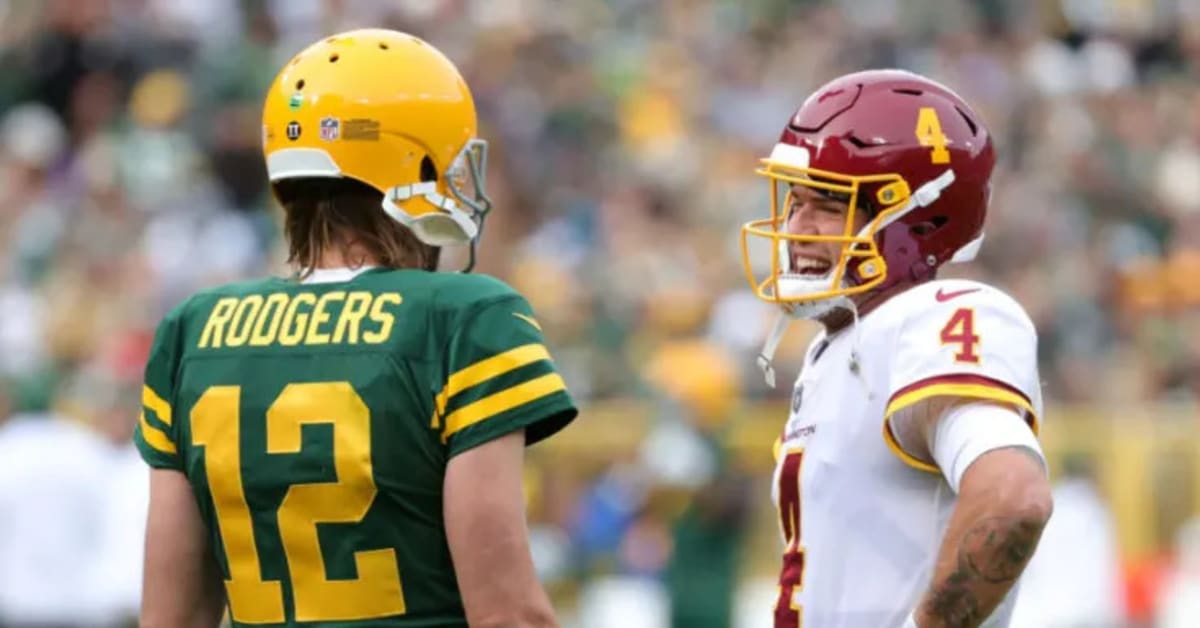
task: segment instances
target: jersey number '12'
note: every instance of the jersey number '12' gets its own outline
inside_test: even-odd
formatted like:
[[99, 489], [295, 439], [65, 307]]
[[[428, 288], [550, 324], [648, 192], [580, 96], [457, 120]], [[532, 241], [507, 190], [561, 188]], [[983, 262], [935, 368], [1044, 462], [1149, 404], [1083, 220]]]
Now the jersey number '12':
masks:
[[[291, 485], [278, 510], [278, 529], [287, 560], [293, 593], [296, 622], [352, 620], [404, 614], [406, 608], [394, 549], [359, 550], [354, 557], [358, 578], [346, 580], [327, 580], [317, 529], [317, 523], [354, 523], [364, 518], [377, 492], [372, 472], [369, 409], [348, 382], [289, 383], [266, 412], [266, 446], [268, 454], [295, 454], [301, 451], [302, 424], [333, 423], [335, 482]], [[225, 585], [232, 617], [237, 622], [260, 624], [285, 622], [284, 600], [280, 581], [263, 580], [251, 516], [241, 477], [240, 427], [240, 386], [215, 386], [206, 390], [190, 412], [194, 445], [204, 448], [206, 473], [230, 575]]]
[[803, 589], [803, 579], [805, 564], [805, 554], [801, 539], [800, 474], [803, 450], [793, 450], [786, 453], [781, 466], [778, 482], [778, 507], [783, 535], [787, 544], [783, 557], [783, 562], [779, 582], [780, 591], [775, 610], [775, 628], [801, 628], [803, 611], [794, 600], [795, 594]]

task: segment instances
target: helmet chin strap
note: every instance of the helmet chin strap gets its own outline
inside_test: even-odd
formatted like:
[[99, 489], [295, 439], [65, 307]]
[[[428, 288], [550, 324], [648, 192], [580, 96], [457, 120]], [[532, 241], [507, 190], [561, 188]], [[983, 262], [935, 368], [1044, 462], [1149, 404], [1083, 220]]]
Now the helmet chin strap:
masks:
[[[818, 319], [837, 308], [849, 309], [854, 317], [853, 325], [857, 331], [858, 316], [857, 309], [852, 300], [844, 295], [827, 299], [795, 303], [782, 303], [762, 350], [755, 361], [763, 373], [767, 384], [771, 387], [775, 387], [775, 373], [772, 361], [779, 344], [790, 322], [795, 319]], [[778, 278], [776, 285], [777, 294], [782, 297], [793, 297], [828, 289], [828, 278], [810, 278], [792, 275]]]
[[774, 388], [776, 384], [775, 371], [772, 361], [775, 353], [790, 321], [789, 315], [782, 311], [777, 314], [762, 350], [756, 360], [757, 365], [763, 373], [766, 382], [769, 387]]
[[[437, 182], [430, 181], [394, 187], [385, 196], [382, 202], [382, 208], [392, 218], [410, 229], [425, 244], [438, 247], [462, 244], [468, 242], [478, 234], [478, 227], [468, 214], [453, 200], [441, 195], [437, 190]], [[414, 216], [403, 210], [398, 203], [416, 197], [424, 198], [440, 211]]]
[[856, 305], [851, 302], [850, 309], [853, 316], [852, 328], [852, 332], [854, 336], [848, 365], [850, 370], [862, 383], [866, 391], [869, 400], [874, 400], [874, 394], [867, 376], [862, 367], [859, 350], [861, 346], [862, 336], [858, 309]]
[[[844, 295], [832, 298], [779, 304], [780, 309], [756, 362], [770, 387], [775, 388], [775, 373], [772, 362], [775, 352], [792, 319], [817, 319], [839, 307], [851, 309], [857, 322], [857, 312], [852, 301]], [[778, 244], [780, 275], [776, 280], [775, 291], [777, 296], [783, 298], [794, 298], [829, 290], [831, 273], [821, 277], [807, 277], [792, 273], [790, 255], [786, 241], [780, 240]], [[847, 287], [847, 281], [842, 278], [842, 288]]]
[[[773, 364], [773, 357], [784, 334], [792, 319], [797, 317], [780, 308], [762, 350], [756, 360], [757, 365], [763, 373], [765, 381], [769, 387], [776, 388], [776, 376]], [[853, 319], [850, 325], [853, 340], [848, 365], [849, 370], [861, 381], [869, 398], [874, 399], [874, 393], [861, 364], [859, 351], [862, 338], [858, 308], [852, 301], [842, 296], [837, 299], [830, 299], [829, 302], [840, 301], [835, 307], [843, 307], [851, 312]]]
[[788, 310], [789, 304], [781, 305], [781, 311], [777, 314], [763, 347], [756, 359], [756, 364], [763, 373], [765, 381], [769, 387], [775, 388], [776, 380], [773, 358], [789, 324], [796, 318], [817, 318], [821, 315], [840, 307], [848, 310], [854, 318], [850, 324], [854, 338], [849, 365], [850, 370], [864, 382], [870, 393], [870, 388], [860, 367], [858, 350], [861, 342], [861, 333], [858, 309], [854, 302], [844, 296], [818, 302], [827, 305], [819, 315], [809, 317], [801, 316]]

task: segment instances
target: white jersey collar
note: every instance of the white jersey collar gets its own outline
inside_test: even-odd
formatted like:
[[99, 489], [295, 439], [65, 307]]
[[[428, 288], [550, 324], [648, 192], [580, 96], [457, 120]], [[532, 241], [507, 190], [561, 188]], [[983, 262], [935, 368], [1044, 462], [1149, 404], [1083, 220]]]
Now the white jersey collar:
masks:
[[353, 279], [363, 272], [377, 267], [374, 266], [361, 266], [354, 268], [345, 267], [329, 268], [323, 268], [313, 269], [310, 274], [303, 278], [302, 283], [307, 284], [314, 284], [344, 282]]

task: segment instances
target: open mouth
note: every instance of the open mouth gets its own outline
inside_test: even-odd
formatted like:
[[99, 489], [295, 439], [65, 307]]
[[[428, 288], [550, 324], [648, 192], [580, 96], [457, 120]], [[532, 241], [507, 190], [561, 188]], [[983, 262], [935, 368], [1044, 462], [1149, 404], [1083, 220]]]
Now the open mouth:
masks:
[[810, 278], [827, 276], [832, 269], [833, 265], [831, 261], [825, 259], [801, 256], [797, 256], [793, 259], [792, 268], [792, 274]]

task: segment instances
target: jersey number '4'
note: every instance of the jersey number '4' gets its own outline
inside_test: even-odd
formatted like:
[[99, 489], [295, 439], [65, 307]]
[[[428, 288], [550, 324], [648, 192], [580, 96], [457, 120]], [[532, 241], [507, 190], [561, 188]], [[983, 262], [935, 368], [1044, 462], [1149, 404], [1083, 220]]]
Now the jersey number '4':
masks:
[[[303, 424], [333, 423], [333, 459], [337, 482], [291, 485], [278, 510], [278, 528], [287, 559], [293, 592], [295, 621], [339, 621], [398, 615], [407, 611], [394, 549], [381, 549], [355, 552], [357, 579], [327, 580], [317, 529], [317, 523], [354, 523], [364, 518], [377, 492], [372, 472], [369, 409], [348, 382], [319, 382], [288, 385], [266, 412], [266, 447], [269, 454], [300, 453]], [[284, 600], [280, 582], [264, 580], [241, 476], [239, 386], [215, 386], [206, 390], [190, 412], [194, 445], [204, 448], [206, 472], [230, 575], [225, 583], [232, 619], [245, 623], [281, 623], [285, 621]]]
[[958, 308], [942, 329], [940, 333], [942, 345], [953, 344], [959, 345], [959, 349], [954, 355], [956, 362], [977, 364], [981, 361], [977, 350], [981, 339], [974, 331], [974, 310], [970, 308]]
[[775, 609], [775, 628], [801, 628], [803, 611], [794, 599], [796, 593], [802, 590], [805, 564], [805, 554], [801, 539], [800, 471], [804, 450], [793, 450], [786, 453], [781, 466], [778, 482], [778, 507], [782, 532], [787, 545], [783, 557], [783, 562], [779, 580], [779, 595]]

